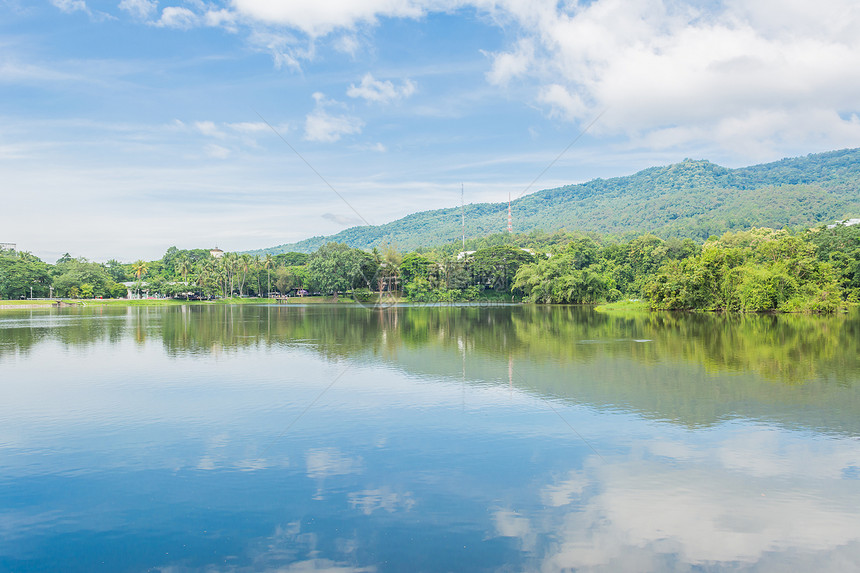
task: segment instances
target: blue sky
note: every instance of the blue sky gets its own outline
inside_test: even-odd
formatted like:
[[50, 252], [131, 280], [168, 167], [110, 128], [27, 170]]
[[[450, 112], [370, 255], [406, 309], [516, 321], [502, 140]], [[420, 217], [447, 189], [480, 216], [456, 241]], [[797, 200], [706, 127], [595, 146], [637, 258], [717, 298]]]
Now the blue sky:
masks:
[[[735, 166], [860, 145], [860, 8], [854, 0], [761, 0], [757, 1], [605, 0], [562, 2], [539, 0], [73, 0], [0, 0], [0, 237], [51, 262], [64, 252], [97, 260], [157, 259], [168, 247], [240, 250], [266, 247], [338, 231], [362, 222], [384, 223], [418, 210], [456, 206], [463, 183], [467, 202], [495, 201], [558, 185], [620, 175], [690, 157]], [[528, 186], [598, 116], [587, 132], [532, 187]]]

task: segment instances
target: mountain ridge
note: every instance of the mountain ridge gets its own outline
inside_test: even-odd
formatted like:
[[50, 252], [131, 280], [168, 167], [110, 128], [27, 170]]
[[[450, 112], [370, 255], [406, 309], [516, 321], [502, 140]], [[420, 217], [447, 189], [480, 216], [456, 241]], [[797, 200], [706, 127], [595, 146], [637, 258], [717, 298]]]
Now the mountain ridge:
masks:
[[[549, 232], [563, 229], [623, 236], [652, 232], [665, 238], [676, 236], [703, 240], [710, 235], [757, 226], [780, 228], [815, 225], [860, 214], [860, 147], [806, 155], [739, 168], [727, 168], [706, 160], [686, 159], [678, 163], [646, 168], [633, 174], [540, 190], [512, 201], [516, 232], [526, 232], [538, 229]], [[320, 236], [248, 252], [252, 254], [275, 254], [291, 251], [312, 253], [325, 243], [333, 241], [364, 249], [386, 244], [405, 250], [444, 244], [457, 240], [462, 236], [460, 206], [417, 212], [382, 225], [353, 227], [329, 236]], [[507, 224], [507, 203], [474, 203], [465, 206], [467, 238], [505, 231]]]

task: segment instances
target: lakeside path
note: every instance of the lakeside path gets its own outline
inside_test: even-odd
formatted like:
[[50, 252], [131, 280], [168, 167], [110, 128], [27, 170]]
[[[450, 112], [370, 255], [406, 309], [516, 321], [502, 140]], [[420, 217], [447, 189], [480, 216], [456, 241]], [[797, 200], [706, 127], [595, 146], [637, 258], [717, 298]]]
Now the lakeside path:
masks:
[[9, 309], [7, 310], [16, 309], [47, 309], [58, 306], [59, 301], [55, 300], [34, 301], [32, 300], [16, 301], [12, 300], [0, 300], [0, 310]]
[[184, 305], [208, 305], [217, 304], [221, 305], [250, 304], [331, 304], [356, 303], [351, 297], [341, 297], [337, 300], [330, 297], [295, 297], [280, 299], [250, 298], [236, 298], [218, 299], [214, 301], [187, 301], [179, 299], [85, 299], [11, 300], [0, 300], [0, 310], [50, 309], [50, 308], [79, 306], [83, 307], [102, 306], [161, 306]]

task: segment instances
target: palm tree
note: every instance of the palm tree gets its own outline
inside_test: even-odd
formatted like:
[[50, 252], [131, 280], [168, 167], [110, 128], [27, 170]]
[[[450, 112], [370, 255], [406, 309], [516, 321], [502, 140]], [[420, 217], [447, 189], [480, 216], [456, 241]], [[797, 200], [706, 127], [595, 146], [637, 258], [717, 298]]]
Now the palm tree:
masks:
[[247, 276], [247, 273], [250, 268], [250, 264], [251, 258], [249, 254], [243, 254], [238, 257], [237, 263], [238, 265], [238, 269], [242, 271], [242, 279], [239, 288], [240, 292], [240, 296], [243, 295], [243, 288], [245, 284]]
[[187, 283], [187, 278], [192, 269], [192, 264], [190, 260], [186, 257], [180, 261], [178, 270], [183, 278], [183, 281]]
[[[384, 254], [384, 261], [383, 265], [385, 269], [384, 275], [388, 276], [389, 282], [388, 291], [395, 292], [398, 290], [398, 281], [397, 279], [400, 265], [403, 258], [401, 254], [393, 246], [388, 246]], [[391, 287], [391, 281], [393, 278], [394, 287], [393, 291]]]
[[137, 292], [138, 290], [138, 298], [140, 295], [140, 285], [141, 277], [146, 274], [147, 270], [147, 263], [144, 261], [139, 259], [132, 265], [132, 269], [137, 279], [138, 284]]
[[145, 275], [147, 271], [147, 264], [144, 260], [139, 260], [132, 264], [132, 269], [138, 280], [139, 281], [143, 275]]
[[256, 291], [258, 298], [260, 294], [260, 280], [259, 271], [261, 267], [261, 259], [259, 255], [255, 255], [253, 259], [253, 265], [254, 273], [257, 279], [257, 291]]
[[267, 253], [265, 258], [264, 265], [267, 271], [267, 299], [270, 295], [271, 290], [270, 279], [270, 272], [274, 262], [271, 254]]
[[225, 272], [225, 288], [228, 279], [229, 281], [229, 296], [233, 296], [233, 280], [235, 272], [238, 270], [238, 256], [236, 253], [228, 252], [219, 260], [222, 262], [222, 267]]

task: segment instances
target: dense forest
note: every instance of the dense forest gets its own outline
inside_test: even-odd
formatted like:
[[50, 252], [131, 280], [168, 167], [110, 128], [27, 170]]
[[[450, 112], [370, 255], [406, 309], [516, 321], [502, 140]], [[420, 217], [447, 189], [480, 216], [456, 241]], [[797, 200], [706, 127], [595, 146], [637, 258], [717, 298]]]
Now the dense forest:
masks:
[[[613, 235], [625, 240], [649, 231], [660, 238], [685, 237], [701, 242], [713, 235], [759, 227], [800, 229], [860, 215], [860, 149], [849, 149], [786, 159], [771, 163], [735, 169], [730, 169], [702, 160], [686, 160], [677, 164], [646, 169], [630, 176], [595, 180], [586, 183], [539, 191], [512, 202], [515, 229], [519, 232], [571, 230]], [[353, 227], [329, 237], [318, 236], [300, 242], [249, 252], [261, 255], [293, 251], [312, 253], [328, 242], [337, 242], [361, 249], [392, 245], [404, 250], [449, 243], [462, 236], [461, 208], [456, 207], [416, 213], [384, 225]], [[465, 205], [466, 236], [484, 236], [505, 230], [507, 222], [507, 202]]]
[[643, 298], [655, 309], [733, 311], [832, 312], [860, 301], [860, 225], [834, 225], [796, 231], [761, 228], [727, 232], [700, 242], [687, 238], [662, 238], [650, 233], [623, 240], [595, 233], [539, 232], [515, 234], [501, 233], [469, 241], [464, 252], [460, 242], [403, 253], [392, 247], [363, 250], [331, 241], [310, 254], [294, 252], [263, 256], [229, 252], [217, 257], [203, 249], [181, 250], [171, 246], [160, 260], [98, 263], [65, 255], [52, 266], [25, 252], [0, 251], [0, 299], [43, 298], [118, 298], [128, 296], [198, 299], [313, 295], [348, 296], [363, 302], [377, 302], [386, 295], [413, 302], [449, 302], [485, 299], [584, 304]]

